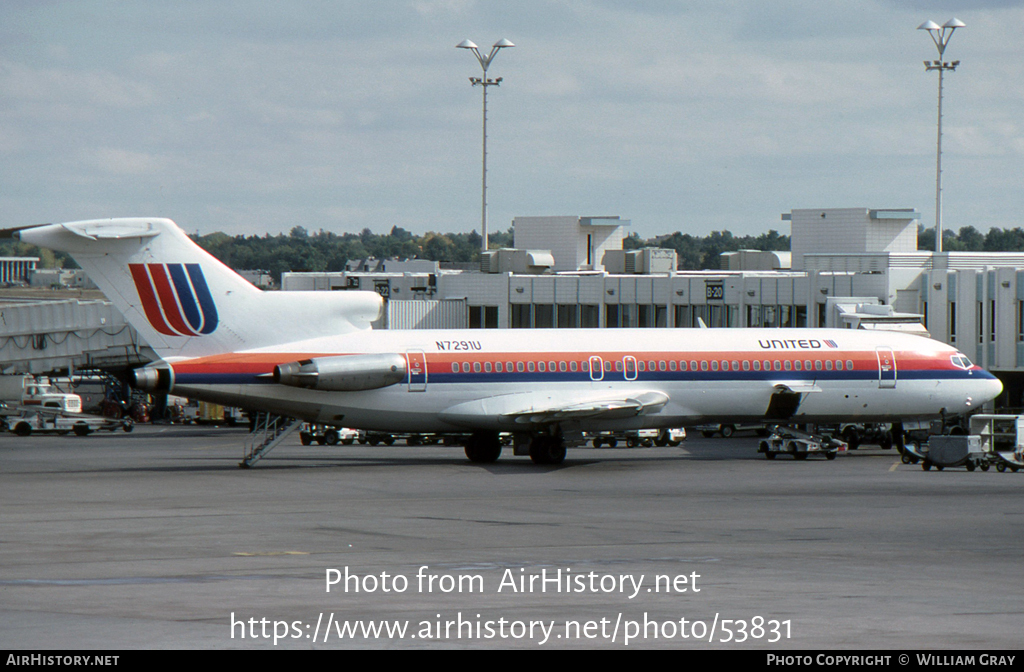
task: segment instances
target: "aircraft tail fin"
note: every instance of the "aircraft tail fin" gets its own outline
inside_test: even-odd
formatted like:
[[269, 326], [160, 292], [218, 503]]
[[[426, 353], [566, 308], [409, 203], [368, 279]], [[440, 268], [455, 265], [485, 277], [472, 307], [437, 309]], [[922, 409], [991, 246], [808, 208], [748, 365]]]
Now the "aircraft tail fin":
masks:
[[69, 253], [146, 341], [162, 358], [195, 357], [236, 351], [269, 348], [291, 342], [367, 329], [381, 313], [382, 299], [373, 292], [262, 292], [192, 241], [172, 220], [159, 218], [128, 218], [51, 224], [17, 231], [14, 235], [24, 242]]

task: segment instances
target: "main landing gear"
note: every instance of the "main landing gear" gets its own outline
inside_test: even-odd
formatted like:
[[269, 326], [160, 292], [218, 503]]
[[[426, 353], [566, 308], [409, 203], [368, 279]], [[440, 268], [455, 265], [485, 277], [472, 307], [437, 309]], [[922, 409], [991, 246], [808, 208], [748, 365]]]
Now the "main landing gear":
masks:
[[502, 450], [502, 446], [498, 432], [482, 431], [472, 433], [465, 445], [465, 452], [467, 457], [471, 462], [478, 463], [491, 463], [496, 462], [499, 458]]
[[541, 465], [554, 465], [561, 464], [564, 460], [566, 456], [566, 448], [562, 437], [558, 435], [539, 434], [533, 436], [529, 446], [529, 452], [531, 460], [536, 464]]
[[[529, 435], [528, 447], [530, 458], [537, 465], [554, 465], [561, 464], [566, 456], [566, 449], [564, 441], [560, 434], [537, 433]], [[465, 442], [465, 452], [468, 459], [474, 463], [495, 463], [499, 458], [502, 451], [502, 446], [498, 431], [476, 431]]]

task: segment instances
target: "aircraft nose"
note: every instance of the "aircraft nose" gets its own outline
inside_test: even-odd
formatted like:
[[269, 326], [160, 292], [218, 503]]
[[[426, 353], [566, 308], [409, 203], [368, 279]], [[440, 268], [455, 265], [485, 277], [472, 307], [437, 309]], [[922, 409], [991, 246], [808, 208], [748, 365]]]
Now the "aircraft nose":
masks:
[[994, 399], [1002, 393], [1004, 389], [1002, 382], [993, 375], [992, 378], [988, 383], [988, 388], [987, 392], [989, 400]]
[[1002, 382], [996, 377], [987, 371], [981, 370], [981, 376], [972, 387], [972, 394], [968, 397], [967, 406], [979, 407], [993, 400], [1001, 394], [1004, 388]]

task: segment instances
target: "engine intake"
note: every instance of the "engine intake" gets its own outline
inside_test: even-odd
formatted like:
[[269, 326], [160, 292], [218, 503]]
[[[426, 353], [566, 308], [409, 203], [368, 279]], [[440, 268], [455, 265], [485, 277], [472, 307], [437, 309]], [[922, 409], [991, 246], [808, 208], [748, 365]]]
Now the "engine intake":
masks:
[[328, 391], [356, 391], [378, 389], [399, 383], [405, 378], [407, 370], [406, 358], [400, 354], [374, 354], [370, 355], [349, 355], [315, 358], [282, 364], [275, 367], [273, 375], [274, 382], [285, 385]]

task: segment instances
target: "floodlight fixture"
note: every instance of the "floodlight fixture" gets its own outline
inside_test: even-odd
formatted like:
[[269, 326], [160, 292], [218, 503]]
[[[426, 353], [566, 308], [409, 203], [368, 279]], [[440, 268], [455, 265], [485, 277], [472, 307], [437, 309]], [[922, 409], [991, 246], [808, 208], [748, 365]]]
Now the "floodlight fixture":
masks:
[[930, 20], [921, 24], [918, 29], [927, 31], [935, 44], [939, 54], [939, 60], [930, 61], [924, 61], [926, 71], [937, 70], [939, 75], [938, 86], [937, 158], [936, 163], [936, 201], [935, 252], [942, 252], [942, 234], [943, 236], [941, 205], [941, 172], [942, 120], [943, 80], [945, 70], [954, 71], [961, 61], [945, 62], [941, 60], [955, 29], [967, 26], [957, 18], [952, 18], [941, 26]]
[[489, 67], [499, 50], [516, 46], [507, 39], [502, 39], [494, 43], [489, 53], [485, 57], [481, 52], [478, 46], [466, 38], [455, 47], [469, 50], [475, 55], [483, 71], [483, 77], [469, 77], [472, 86], [481, 86], [483, 91], [482, 156], [481, 230], [482, 239], [481, 246], [481, 251], [486, 252], [488, 248], [487, 209], [486, 193], [487, 189], [487, 87], [492, 86], [498, 86], [504, 78], [488, 79], [487, 72]]

